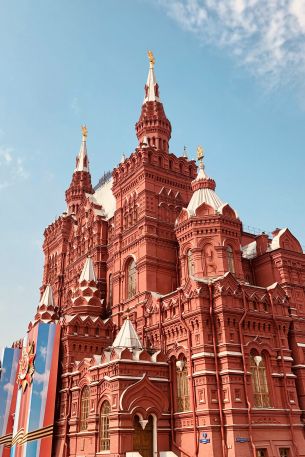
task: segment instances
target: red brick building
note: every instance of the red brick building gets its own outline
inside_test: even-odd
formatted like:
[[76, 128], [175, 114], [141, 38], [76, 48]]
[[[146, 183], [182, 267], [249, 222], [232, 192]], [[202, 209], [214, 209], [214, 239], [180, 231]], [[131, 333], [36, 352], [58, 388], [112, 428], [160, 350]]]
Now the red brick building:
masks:
[[[50, 317], [57, 306], [61, 325], [60, 375], [57, 396], [56, 432], [53, 439], [53, 456], [90, 457], [104, 455], [112, 457], [134, 456], [151, 457], [195, 456], [218, 457], [305, 457], [304, 418], [305, 402], [305, 257], [298, 241], [288, 229], [276, 229], [271, 237], [263, 233], [256, 236], [246, 232], [235, 210], [216, 194], [216, 182], [205, 173], [199, 148], [199, 172], [194, 161], [170, 152], [171, 125], [165, 114], [154, 72], [154, 60], [150, 54], [150, 66], [140, 118], [136, 125], [137, 148], [96, 187], [92, 187], [86, 141], [87, 131], [83, 127], [83, 137], [71, 183], [66, 193], [67, 210], [45, 230], [44, 252], [45, 258], [42, 291], [51, 284], [54, 298], [48, 303]], [[48, 319], [46, 305], [35, 318]]]

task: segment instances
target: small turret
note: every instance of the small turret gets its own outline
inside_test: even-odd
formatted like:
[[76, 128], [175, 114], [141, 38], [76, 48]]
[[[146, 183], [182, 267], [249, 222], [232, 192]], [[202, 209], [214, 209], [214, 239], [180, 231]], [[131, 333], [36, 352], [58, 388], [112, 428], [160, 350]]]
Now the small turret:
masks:
[[37, 312], [35, 316], [34, 321], [29, 325], [33, 326], [40, 321], [45, 323], [49, 323], [54, 322], [58, 320], [57, 308], [54, 302], [52, 289], [50, 285], [47, 285], [45, 289], [39, 304], [37, 308]]
[[203, 148], [200, 146], [198, 146], [197, 151], [197, 157], [199, 161], [199, 171], [197, 177], [193, 180], [191, 184], [193, 192], [192, 197], [187, 207], [187, 210], [191, 216], [196, 213], [196, 209], [200, 207], [204, 203], [210, 206], [216, 210], [220, 208], [225, 204], [218, 196], [215, 191], [216, 186], [216, 182], [205, 173], [205, 167], [203, 162], [204, 154]]
[[114, 349], [124, 348], [135, 349], [143, 349], [143, 347], [139, 337], [132, 323], [128, 316], [125, 320], [112, 345]]
[[75, 314], [81, 315], [100, 316], [102, 313], [102, 304], [97, 286], [95, 274], [93, 264], [91, 257], [88, 257], [85, 262], [84, 266], [79, 279], [79, 283], [72, 296], [72, 313]]

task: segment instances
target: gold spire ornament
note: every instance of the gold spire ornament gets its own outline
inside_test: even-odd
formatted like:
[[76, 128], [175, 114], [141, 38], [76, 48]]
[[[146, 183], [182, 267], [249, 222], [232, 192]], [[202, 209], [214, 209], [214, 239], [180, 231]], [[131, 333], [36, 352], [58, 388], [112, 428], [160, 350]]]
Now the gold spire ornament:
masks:
[[85, 140], [87, 138], [88, 132], [86, 125], [82, 125], [81, 127], [82, 131], [83, 140]]
[[203, 162], [204, 156], [204, 150], [202, 146], [200, 144], [197, 148], [197, 159], [199, 162], [200, 168], [204, 168]]
[[149, 60], [151, 65], [154, 66], [155, 63], [155, 59], [153, 54], [152, 51], [148, 50], [148, 52], [147, 52]]

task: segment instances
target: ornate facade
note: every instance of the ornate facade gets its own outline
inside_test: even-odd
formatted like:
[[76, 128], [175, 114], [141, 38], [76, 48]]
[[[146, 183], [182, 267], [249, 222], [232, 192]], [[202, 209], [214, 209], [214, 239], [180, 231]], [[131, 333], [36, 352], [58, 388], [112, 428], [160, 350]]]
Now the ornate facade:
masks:
[[92, 187], [87, 149], [87, 132], [85, 128], [71, 183], [66, 193], [67, 210], [45, 230], [43, 247], [45, 259], [41, 293], [52, 290], [39, 306], [32, 327], [38, 322], [57, 322], [61, 329], [59, 363], [52, 456], [90, 457], [102, 455], [113, 457], [198, 457], [305, 457], [305, 256], [298, 241], [287, 228], [276, 229], [271, 236], [247, 234], [235, 210], [216, 194], [216, 182], [205, 173], [202, 148], [198, 149], [199, 169], [193, 160], [169, 152], [171, 125], [165, 114], [154, 72], [154, 59], [150, 54], [150, 65], [140, 117], [136, 124], [137, 148], [114, 169], [110, 178], [101, 181], [96, 188]]

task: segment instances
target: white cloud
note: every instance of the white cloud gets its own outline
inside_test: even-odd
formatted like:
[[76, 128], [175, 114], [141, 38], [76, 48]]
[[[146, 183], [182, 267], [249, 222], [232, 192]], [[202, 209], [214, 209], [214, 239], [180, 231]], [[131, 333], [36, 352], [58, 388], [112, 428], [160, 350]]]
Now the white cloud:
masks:
[[39, 350], [40, 353], [43, 358], [46, 358], [47, 352], [47, 347], [41, 346]]
[[50, 371], [48, 370], [47, 369], [45, 373], [40, 373], [36, 371], [34, 373], [33, 378], [36, 382], [40, 383], [44, 383], [49, 380]]
[[15, 152], [13, 148], [8, 147], [0, 145], [0, 191], [5, 188], [9, 187], [18, 181], [27, 179], [30, 176], [24, 166], [24, 160], [19, 156]]
[[79, 101], [78, 97], [74, 97], [71, 103], [71, 108], [72, 112], [76, 115], [80, 114], [80, 108]]
[[291, 80], [297, 76], [303, 77], [305, 70], [305, 0], [189, 0], [158, 0], [161, 7], [184, 29], [194, 34], [204, 43], [215, 45], [229, 51], [239, 64], [244, 65], [255, 75], [261, 77], [269, 85], [274, 86]]
[[3, 388], [3, 389], [11, 394], [13, 393], [14, 388], [14, 384], [10, 383], [8, 383], [4, 385]]
[[48, 391], [48, 384], [45, 384], [43, 388], [43, 389], [40, 394], [42, 399], [42, 400], [46, 400]]
[[36, 395], [40, 395], [43, 400], [45, 400], [47, 396], [48, 390], [48, 382], [50, 375], [50, 370], [46, 370], [46, 372], [44, 373], [35, 372], [33, 376], [33, 379], [37, 382], [41, 384], [44, 384], [41, 392], [34, 391], [34, 392]]

